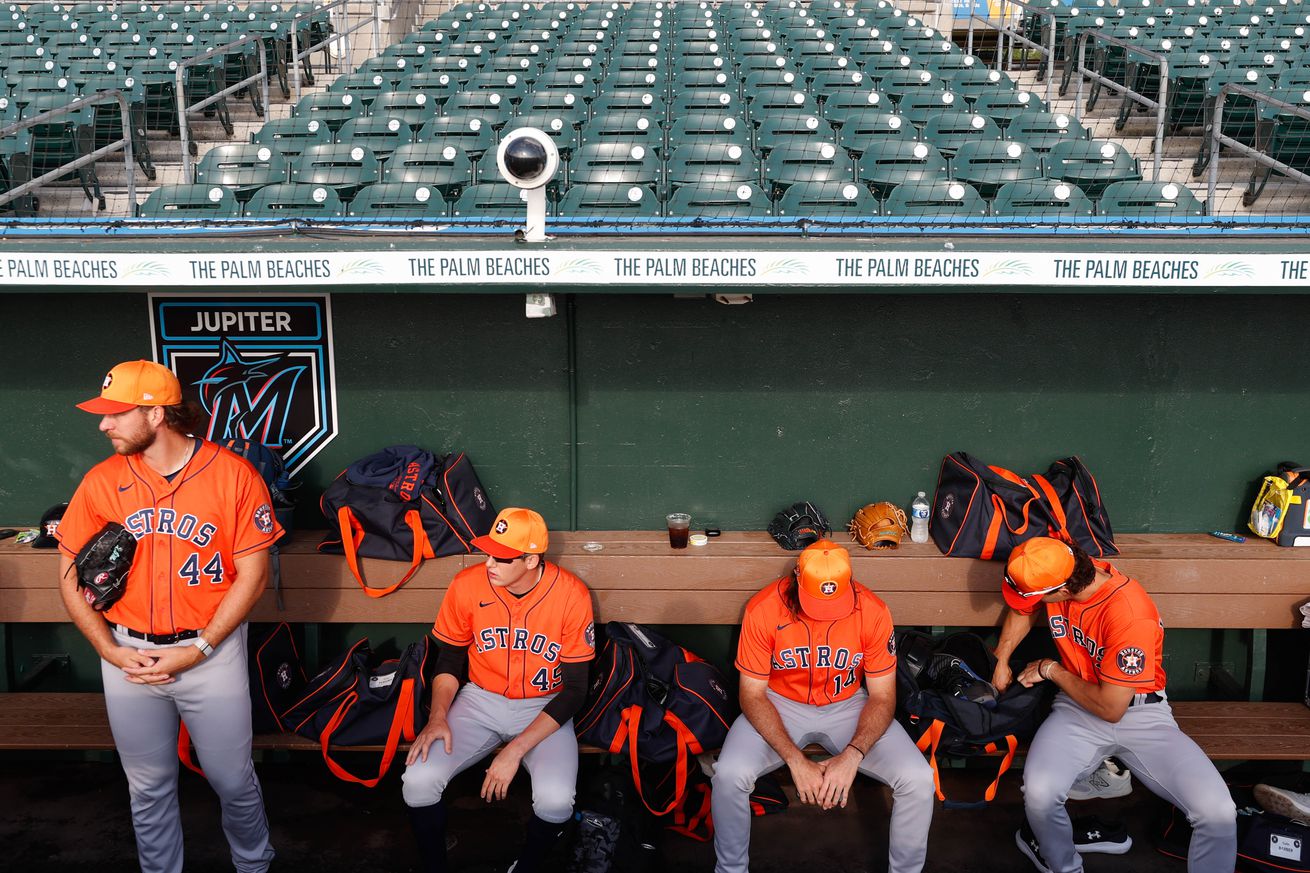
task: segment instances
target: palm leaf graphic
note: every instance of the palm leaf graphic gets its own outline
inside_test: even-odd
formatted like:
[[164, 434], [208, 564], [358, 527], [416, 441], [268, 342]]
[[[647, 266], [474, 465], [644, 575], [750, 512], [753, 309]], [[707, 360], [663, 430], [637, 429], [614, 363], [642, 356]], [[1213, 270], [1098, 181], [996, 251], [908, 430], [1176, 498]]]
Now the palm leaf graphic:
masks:
[[1255, 274], [1253, 267], [1249, 263], [1240, 261], [1230, 261], [1214, 266], [1201, 278], [1215, 278], [1219, 277], [1230, 278], [1254, 278]]
[[809, 271], [808, 265], [802, 260], [794, 258], [770, 262], [762, 270], [760, 275], [777, 274], [784, 275], [807, 274]]

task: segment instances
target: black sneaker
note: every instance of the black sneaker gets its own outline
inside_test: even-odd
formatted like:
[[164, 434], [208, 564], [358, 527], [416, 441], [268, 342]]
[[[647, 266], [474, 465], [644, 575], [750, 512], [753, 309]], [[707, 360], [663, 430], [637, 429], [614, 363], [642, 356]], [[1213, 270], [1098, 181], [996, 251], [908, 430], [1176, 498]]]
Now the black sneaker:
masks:
[[1053, 873], [1041, 853], [1039, 844], [1025, 817], [1015, 836], [1015, 840], [1019, 849], [1033, 864], [1040, 873]]
[[1125, 854], [1132, 847], [1132, 841], [1123, 824], [1118, 822], [1106, 822], [1095, 816], [1085, 816], [1073, 820], [1073, 834], [1075, 849], [1081, 853]]

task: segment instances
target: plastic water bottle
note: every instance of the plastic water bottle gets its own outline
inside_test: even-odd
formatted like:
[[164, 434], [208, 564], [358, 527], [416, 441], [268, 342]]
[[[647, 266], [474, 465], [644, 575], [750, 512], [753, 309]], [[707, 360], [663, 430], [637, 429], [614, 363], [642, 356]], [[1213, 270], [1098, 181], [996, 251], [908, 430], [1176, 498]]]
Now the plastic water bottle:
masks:
[[929, 539], [929, 526], [930, 506], [926, 498], [925, 492], [919, 491], [911, 504], [911, 517], [912, 521], [910, 535], [912, 542], [917, 543], [927, 543]]

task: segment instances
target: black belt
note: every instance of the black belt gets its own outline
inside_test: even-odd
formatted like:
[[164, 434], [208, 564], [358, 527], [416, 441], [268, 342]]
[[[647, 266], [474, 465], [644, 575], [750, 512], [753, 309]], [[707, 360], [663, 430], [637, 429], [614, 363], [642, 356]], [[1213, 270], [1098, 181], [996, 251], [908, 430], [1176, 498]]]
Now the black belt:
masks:
[[201, 630], [182, 630], [173, 634], [161, 635], [145, 633], [116, 623], [115, 627], [118, 631], [131, 637], [157, 645], [169, 646], [199, 637]]
[[1136, 694], [1130, 703], [1130, 706], [1141, 704], [1151, 704], [1164, 702], [1166, 698], [1161, 694], [1157, 692], [1151, 692], [1139, 698]]

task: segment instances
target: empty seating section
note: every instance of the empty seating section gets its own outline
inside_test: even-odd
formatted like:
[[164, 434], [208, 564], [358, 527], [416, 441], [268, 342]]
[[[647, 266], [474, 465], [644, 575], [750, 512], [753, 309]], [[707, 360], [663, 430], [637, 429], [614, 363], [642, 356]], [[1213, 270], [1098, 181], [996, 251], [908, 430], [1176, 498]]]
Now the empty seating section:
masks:
[[[326, 13], [316, 14], [314, 5], [255, 2], [242, 5], [220, 3], [44, 3], [10, 4], [0, 8], [0, 126], [18, 122], [99, 93], [121, 90], [128, 101], [134, 157], [147, 181], [156, 179], [156, 168], [147, 137], [148, 130], [178, 135], [176, 81], [178, 66], [252, 33], [265, 38], [270, 73], [285, 85], [287, 43], [294, 20], [302, 45], [321, 40], [331, 27]], [[123, 123], [119, 104], [104, 103], [57, 117], [6, 139], [4, 178], [0, 180], [0, 191], [52, 170], [123, 137]], [[182, 68], [186, 102], [192, 105], [259, 71], [259, 44], [255, 41]], [[182, 194], [174, 185], [153, 199], [150, 209], [178, 215], [200, 209], [210, 216], [227, 217], [229, 200]], [[289, 155], [306, 144], [332, 141], [306, 126], [279, 122], [260, 139]], [[217, 100], [205, 110], [232, 136], [228, 100], [249, 97], [255, 110], [263, 112], [253, 88]], [[94, 163], [73, 173], [88, 197], [105, 209]], [[24, 216], [32, 205], [32, 198], [18, 198], [0, 209]]]
[[[153, 218], [307, 217], [406, 221], [514, 218], [523, 214], [522, 197], [496, 171], [495, 147], [511, 129], [531, 125], [551, 136], [561, 154], [561, 170], [548, 189], [550, 214], [563, 219], [643, 222], [655, 219], [814, 221], [992, 216], [1052, 222], [1113, 218], [1167, 222], [1207, 214], [1187, 185], [1150, 183], [1130, 151], [1055, 108], [888, 0], [721, 0], [717, 2], [520, 2], [494, 4], [463, 2], [289, 107], [289, 116], [267, 121], [243, 144], [216, 146], [197, 162], [193, 179], [154, 191], [138, 213]], [[1277, 98], [1282, 109], [1239, 95], [1226, 99], [1222, 132], [1303, 170], [1310, 165], [1310, 122], [1296, 110], [1310, 106], [1310, 19], [1302, 3], [1135, 0], [1130, 4], [1054, 0], [1059, 61], [1074, 61], [1080, 44], [1097, 74], [1149, 97], [1157, 92], [1160, 68], [1145, 51], [1168, 58], [1167, 129], [1198, 131], [1211, 124], [1219, 89], [1233, 82]], [[0, 16], [0, 124], [115, 86], [130, 94], [134, 132], [177, 128], [172, 63], [261, 28], [273, 30], [271, 68], [285, 81], [288, 10], [303, 12], [303, 44], [322, 37], [330, 26], [311, 4], [30, 5]], [[114, 106], [0, 139], [0, 191], [122, 134]], [[258, 66], [258, 48], [191, 69], [186, 86], [193, 102]], [[1252, 175], [1247, 202], [1258, 196], [1271, 174], [1261, 169]], [[1118, 108], [1120, 128], [1142, 108], [1125, 100]], [[93, 165], [78, 179], [92, 197], [97, 184]], [[1122, 98], [1093, 85], [1088, 103]], [[1212, 158], [1202, 144], [1193, 170], [1199, 176]], [[21, 198], [4, 209], [20, 216], [31, 204]], [[1126, 49], [1099, 36], [1126, 39], [1138, 48]], [[1022, 25], [1035, 34], [1043, 23], [1032, 17]], [[144, 170], [149, 149], [137, 147]], [[228, 124], [222, 101], [213, 110]]]
[[[619, 223], [659, 220], [796, 222], [1001, 215], [1040, 221], [1086, 221], [1099, 214], [1165, 220], [1198, 213], [1192, 191], [1112, 188], [1143, 179], [1136, 161], [1117, 143], [1093, 140], [1077, 119], [1050, 110], [1046, 103], [887, 0], [609, 3], [461, 3], [292, 107], [291, 117], [269, 122], [252, 136], [253, 152], [237, 146], [199, 164], [192, 188], [174, 188], [142, 212], [158, 216], [239, 212], [269, 216], [312, 203], [306, 216], [407, 221], [522, 219], [521, 194], [503, 182], [495, 164], [495, 148], [507, 131], [528, 125], [549, 134], [561, 154], [561, 171], [548, 187], [549, 212], [559, 221]], [[1291, 126], [1272, 116], [1264, 126], [1285, 138]], [[234, 199], [209, 200], [214, 186], [231, 190]], [[260, 185], [276, 185], [274, 194], [255, 200]], [[1107, 189], [1116, 197], [1097, 208]]]
[[[1303, 114], [1310, 89], [1310, 4], [1294, 0], [1151, 0], [1113, 5], [1097, 0], [1077, 0], [1071, 5], [1056, 1], [1049, 6], [1055, 12], [1057, 59], [1065, 62], [1060, 94], [1072, 88], [1079, 44], [1083, 46], [1085, 65], [1096, 74], [1153, 101], [1160, 91], [1161, 59], [1167, 63], [1165, 134], [1202, 134], [1191, 172], [1196, 178], [1208, 169], [1216, 103], [1226, 84], [1266, 94], [1303, 111], [1297, 112], [1229, 90], [1222, 113], [1222, 134], [1304, 173], [1308, 168], [1307, 120]], [[1115, 128], [1120, 131], [1134, 114], [1147, 112], [1144, 105], [1094, 82], [1087, 95], [1089, 110], [1101, 99], [1120, 100]], [[1242, 199], [1248, 207], [1258, 198], [1273, 171], [1260, 166], [1253, 174]], [[1031, 34], [1039, 34], [1045, 23], [1029, 11], [1023, 27]], [[1132, 44], [1130, 49], [1103, 36]]]

